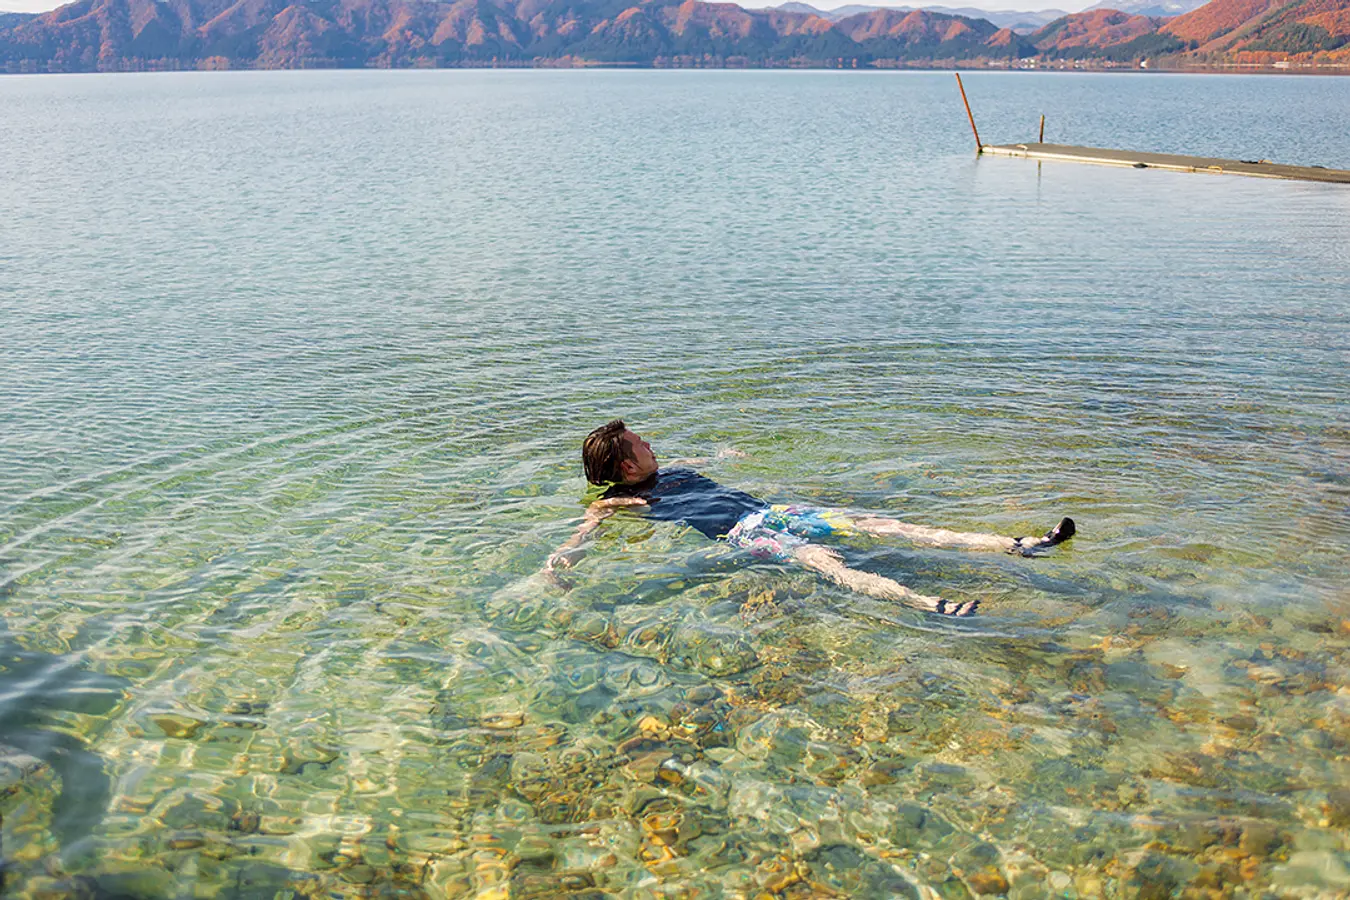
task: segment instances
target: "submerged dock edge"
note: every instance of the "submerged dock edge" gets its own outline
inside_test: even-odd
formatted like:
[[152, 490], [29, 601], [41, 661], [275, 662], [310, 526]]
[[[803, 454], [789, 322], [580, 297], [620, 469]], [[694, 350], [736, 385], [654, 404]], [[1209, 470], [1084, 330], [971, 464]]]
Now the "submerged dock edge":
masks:
[[1279, 164], [1264, 160], [1251, 161], [1142, 152], [1032, 142], [1012, 145], [980, 145], [980, 153], [1034, 159], [1136, 168], [1149, 168], [1193, 173], [1239, 175], [1254, 177], [1331, 183], [1350, 184], [1350, 170], [1333, 169], [1316, 166], [1299, 166]]

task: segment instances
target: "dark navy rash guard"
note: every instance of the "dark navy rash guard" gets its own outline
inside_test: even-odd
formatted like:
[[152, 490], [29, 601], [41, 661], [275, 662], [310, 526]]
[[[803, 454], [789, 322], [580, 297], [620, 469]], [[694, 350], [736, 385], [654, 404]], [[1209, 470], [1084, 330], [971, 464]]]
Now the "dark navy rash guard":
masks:
[[675, 468], [660, 471], [645, 481], [634, 485], [614, 484], [600, 498], [637, 497], [649, 503], [643, 512], [647, 518], [686, 524], [712, 539], [724, 537], [739, 520], [747, 514], [768, 508], [768, 504], [744, 492], [726, 487], [690, 469]]

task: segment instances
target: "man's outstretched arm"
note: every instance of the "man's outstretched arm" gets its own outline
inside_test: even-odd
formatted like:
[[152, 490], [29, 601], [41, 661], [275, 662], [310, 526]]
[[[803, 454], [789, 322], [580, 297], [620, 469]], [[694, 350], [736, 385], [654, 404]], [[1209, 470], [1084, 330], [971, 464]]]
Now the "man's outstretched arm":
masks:
[[668, 461], [664, 464], [668, 466], [685, 465], [706, 465], [713, 461], [728, 458], [745, 458], [747, 454], [734, 448], [722, 448], [712, 457], [690, 458], [680, 458]]
[[581, 523], [571, 537], [561, 545], [550, 555], [544, 566], [545, 576], [558, 583], [557, 570], [571, 568], [586, 554], [583, 544], [588, 536], [607, 518], [620, 508], [647, 505], [646, 501], [636, 497], [617, 497], [608, 499], [597, 500], [588, 507]]

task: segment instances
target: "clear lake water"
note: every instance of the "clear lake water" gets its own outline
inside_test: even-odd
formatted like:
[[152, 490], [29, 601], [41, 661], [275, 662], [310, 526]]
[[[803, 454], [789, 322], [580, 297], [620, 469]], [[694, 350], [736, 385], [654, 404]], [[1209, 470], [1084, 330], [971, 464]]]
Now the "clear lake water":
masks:
[[[418, 71], [4, 77], [0, 89], [0, 893], [19, 898], [763, 898], [1326, 898], [1350, 896], [1350, 197], [1342, 186], [977, 158], [951, 73]], [[750, 560], [690, 530], [622, 513], [603, 526], [564, 592], [539, 575], [544, 560], [576, 527], [588, 496], [577, 452], [585, 432], [620, 415], [666, 458], [740, 450], [703, 471], [768, 500], [842, 507], [962, 530], [1035, 535], [1070, 514], [1081, 533], [1057, 551], [1031, 560], [852, 538], [837, 545], [852, 564], [952, 600], [980, 599], [980, 615], [953, 621], [851, 593], [805, 571]], [[1050, 141], [1350, 168], [1350, 78], [975, 73], [965, 81], [985, 141], [1031, 140], [1043, 112]]]

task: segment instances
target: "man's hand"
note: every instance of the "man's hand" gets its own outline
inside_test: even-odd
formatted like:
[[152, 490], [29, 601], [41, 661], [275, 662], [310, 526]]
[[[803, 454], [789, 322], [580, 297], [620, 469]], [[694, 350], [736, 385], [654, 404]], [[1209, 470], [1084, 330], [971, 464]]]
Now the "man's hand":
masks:
[[559, 569], [571, 569], [585, 554], [584, 548], [577, 547], [556, 550], [546, 561], [545, 568], [546, 572], [553, 572]]
[[579, 546], [560, 548], [549, 556], [543, 568], [542, 573], [546, 581], [555, 588], [565, 592], [570, 591], [574, 585], [572, 581], [561, 573], [570, 569], [585, 556], [585, 549]]
[[731, 458], [741, 459], [746, 458], [747, 454], [734, 448], [724, 448], [717, 451], [713, 457], [691, 458], [680, 458], [671, 460], [666, 464], [672, 466], [681, 465], [690, 466], [705, 465], [715, 460]]

